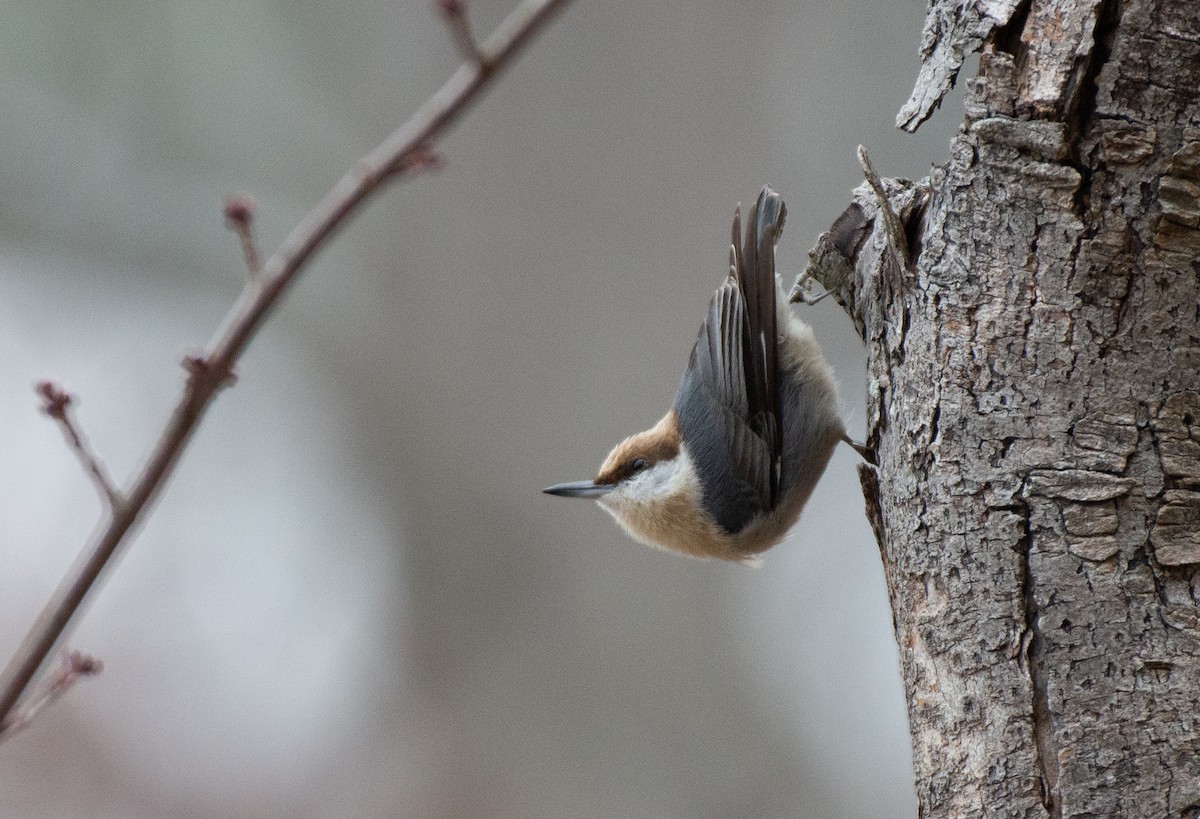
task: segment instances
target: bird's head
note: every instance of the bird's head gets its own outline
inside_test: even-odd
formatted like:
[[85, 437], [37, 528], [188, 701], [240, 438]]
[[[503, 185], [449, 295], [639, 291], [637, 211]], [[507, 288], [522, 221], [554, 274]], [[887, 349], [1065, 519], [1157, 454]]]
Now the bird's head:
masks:
[[553, 495], [594, 499], [615, 518], [630, 536], [643, 543], [697, 557], [713, 557], [754, 566], [757, 558], [737, 552], [728, 534], [722, 531], [711, 514], [704, 507], [700, 480], [686, 444], [681, 439], [677, 417], [673, 409], [653, 428], [630, 437], [616, 446], [605, 460], [595, 479], [552, 486], [543, 491]]
[[545, 493], [559, 496], [595, 499], [615, 514], [618, 509], [631, 504], [646, 503], [672, 490], [672, 478], [678, 475], [680, 463], [680, 436], [675, 414], [672, 410], [655, 427], [627, 438], [616, 446], [605, 459], [594, 479], [560, 484], [546, 488]]

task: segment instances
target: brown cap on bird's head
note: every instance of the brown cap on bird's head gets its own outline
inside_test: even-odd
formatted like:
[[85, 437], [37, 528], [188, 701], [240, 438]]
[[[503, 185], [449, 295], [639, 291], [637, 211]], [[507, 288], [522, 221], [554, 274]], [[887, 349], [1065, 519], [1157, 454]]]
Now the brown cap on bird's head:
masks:
[[636, 473], [652, 466], [660, 461], [672, 459], [679, 454], [680, 437], [677, 419], [673, 408], [655, 427], [631, 436], [615, 447], [602, 464], [595, 480], [597, 484], [614, 485]]

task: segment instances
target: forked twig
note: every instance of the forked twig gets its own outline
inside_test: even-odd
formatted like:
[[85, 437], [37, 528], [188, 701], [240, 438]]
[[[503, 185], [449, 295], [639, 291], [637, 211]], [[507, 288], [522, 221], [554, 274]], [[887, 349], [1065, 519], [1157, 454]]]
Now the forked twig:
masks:
[[[359, 206], [392, 177], [437, 165], [437, 155], [430, 147], [468, 108], [567, 0], [524, 0], [477, 49], [477, 57], [464, 64], [404, 124], [355, 165], [303, 219], [249, 281], [218, 332], [202, 353], [185, 359], [188, 375], [182, 395], [145, 464], [132, 480], [124, 502], [113, 506], [110, 520], [94, 538], [75, 567], [66, 575], [0, 677], [0, 738], [14, 729], [14, 709], [70, 624], [88, 593], [134, 526], [157, 497], [217, 391], [230, 382], [236, 362], [267, 317], [313, 255]], [[253, 271], [252, 256], [247, 253], [247, 266]]]
[[465, 0], [437, 0], [437, 5], [448, 25], [459, 49], [463, 57], [480, 65], [483, 70], [490, 70], [492, 66], [472, 34], [465, 10]]
[[102, 463], [89, 444], [71, 411], [74, 398], [55, 383], [49, 380], [40, 382], [34, 387], [42, 399], [42, 411], [59, 425], [69, 446], [76, 455], [101, 496], [102, 500], [110, 510], [115, 510], [124, 504], [125, 500], [108, 474]]

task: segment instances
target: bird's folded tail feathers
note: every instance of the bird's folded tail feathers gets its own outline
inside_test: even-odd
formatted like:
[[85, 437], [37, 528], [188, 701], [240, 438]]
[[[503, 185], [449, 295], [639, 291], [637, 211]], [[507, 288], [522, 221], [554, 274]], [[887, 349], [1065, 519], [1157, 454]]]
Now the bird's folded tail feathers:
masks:
[[786, 208], [782, 198], [767, 185], [747, 214], [745, 236], [740, 236], [740, 209], [735, 211], [733, 227], [734, 262], [736, 282], [746, 304], [743, 339], [744, 366], [747, 376], [748, 423], [765, 440], [776, 461], [771, 477], [771, 494], [773, 502], [777, 491], [778, 456], [782, 449], [778, 385], [777, 328], [777, 292], [774, 251], [786, 217]]

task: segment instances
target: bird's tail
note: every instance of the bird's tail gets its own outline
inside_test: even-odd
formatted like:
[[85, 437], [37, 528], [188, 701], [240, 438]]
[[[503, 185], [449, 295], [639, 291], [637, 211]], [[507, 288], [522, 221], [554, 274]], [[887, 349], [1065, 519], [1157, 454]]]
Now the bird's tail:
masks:
[[[778, 368], [777, 286], [775, 271], [775, 250], [786, 216], [786, 208], [782, 197], [767, 185], [747, 214], [745, 235], [742, 236], [740, 211], [734, 211], [731, 260], [732, 271], [746, 306], [743, 339], [743, 365], [747, 374], [749, 419], [756, 432], [772, 443], [772, 452], [781, 452], [780, 406], [777, 380]], [[772, 495], [777, 483], [772, 475]]]

